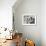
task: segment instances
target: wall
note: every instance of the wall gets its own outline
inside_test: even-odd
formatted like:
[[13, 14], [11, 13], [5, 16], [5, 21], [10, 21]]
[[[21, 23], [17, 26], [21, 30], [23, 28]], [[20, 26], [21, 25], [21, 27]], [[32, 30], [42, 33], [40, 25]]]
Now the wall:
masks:
[[[39, 0], [23, 0], [18, 6], [17, 4], [17, 8], [15, 4], [13, 7], [13, 11], [14, 17], [15, 22], [14, 22], [16, 30], [18, 30], [18, 32], [22, 32], [23, 33], [23, 37], [29, 39], [31, 39], [35, 41], [36, 46], [41, 46], [41, 1]], [[22, 18], [23, 14], [27, 14], [25, 13], [30, 14], [37, 14], [34, 16], [37, 16], [37, 24], [36, 25], [26, 26], [22, 25]]]
[[41, 34], [42, 46], [46, 46], [46, 0], [42, 0], [41, 3]]
[[[18, 31], [18, 32], [22, 32], [23, 33], [23, 37], [26, 38], [27, 37], [29, 39], [33, 39], [35, 42], [36, 46], [46, 46], [46, 0], [23, 0], [20, 4], [16, 3], [17, 4], [14, 4], [13, 8], [13, 12], [15, 19], [14, 17], [15, 23], [14, 21], [15, 27]], [[37, 18], [37, 24], [33, 26], [26, 26], [22, 25], [22, 15], [26, 13], [29, 14], [31, 14], [29, 13], [36, 14]]]
[[12, 28], [12, 8], [13, 4], [17, 1], [15, 0], [0, 0], [0, 27], [6, 27], [10, 29]]

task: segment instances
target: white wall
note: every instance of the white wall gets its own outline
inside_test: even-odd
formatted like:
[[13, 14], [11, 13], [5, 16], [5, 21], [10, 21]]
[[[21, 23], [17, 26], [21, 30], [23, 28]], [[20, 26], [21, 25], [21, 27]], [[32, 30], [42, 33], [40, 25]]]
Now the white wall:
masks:
[[12, 8], [13, 4], [17, 1], [15, 0], [0, 0], [0, 27], [6, 27], [10, 29], [12, 28]]
[[41, 34], [42, 42], [42, 46], [46, 46], [46, 0], [42, 0], [41, 3], [42, 4], [41, 7]]
[[[17, 32], [22, 32], [23, 33], [25, 38], [28, 37], [26, 38], [31, 39], [35, 41], [36, 46], [41, 46], [42, 43], [42, 46], [46, 46], [45, 42], [46, 43], [45, 39], [46, 41], [45, 37], [46, 38], [45, 34], [46, 36], [46, 20], [45, 22], [46, 18], [46, 12], [45, 14], [46, 10], [45, 11], [46, 7], [46, 1], [44, 0], [23, 0], [22, 3], [21, 2], [18, 6], [17, 4], [17, 8], [15, 4], [13, 7], [14, 16], [15, 18], [14, 17], [15, 21], [14, 24], [15, 22], [15, 28], [19, 31]], [[22, 25], [22, 15], [26, 13], [29, 14], [36, 14], [37, 18], [37, 24], [32, 26], [26, 26]]]

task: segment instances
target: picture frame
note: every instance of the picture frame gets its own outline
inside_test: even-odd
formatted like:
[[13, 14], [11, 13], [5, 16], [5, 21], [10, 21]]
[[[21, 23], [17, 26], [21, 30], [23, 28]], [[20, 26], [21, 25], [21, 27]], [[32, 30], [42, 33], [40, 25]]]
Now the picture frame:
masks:
[[24, 14], [22, 17], [22, 25], [36, 25], [36, 15], [34, 14]]

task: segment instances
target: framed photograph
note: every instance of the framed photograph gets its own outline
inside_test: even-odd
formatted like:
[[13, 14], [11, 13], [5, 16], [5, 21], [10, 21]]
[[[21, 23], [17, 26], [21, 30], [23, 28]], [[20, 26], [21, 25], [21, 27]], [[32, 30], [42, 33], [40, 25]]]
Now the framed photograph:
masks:
[[32, 14], [28, 15], [29, 14], [24, 14], [22, 17], [22, 24], [25, 25], [36, 25], [36, 16]]

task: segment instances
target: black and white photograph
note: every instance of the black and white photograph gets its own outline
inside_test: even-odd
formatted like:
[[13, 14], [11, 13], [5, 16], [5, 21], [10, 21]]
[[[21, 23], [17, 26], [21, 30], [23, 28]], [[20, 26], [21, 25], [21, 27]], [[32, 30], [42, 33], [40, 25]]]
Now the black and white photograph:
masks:
[[35, 25], [36, 23], [36, 16], [32, 15], [24, 15], [22, 21], [23, 21], [23, 25]]

